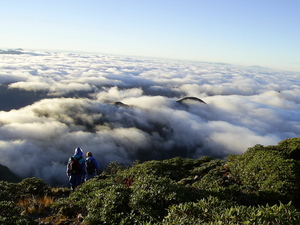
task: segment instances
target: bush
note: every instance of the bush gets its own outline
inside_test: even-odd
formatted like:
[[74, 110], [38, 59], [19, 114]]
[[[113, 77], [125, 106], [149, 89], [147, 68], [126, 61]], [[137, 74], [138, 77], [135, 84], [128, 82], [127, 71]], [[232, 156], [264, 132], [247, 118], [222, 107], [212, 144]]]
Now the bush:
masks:
[[72, 218], [77, 216], [79, 214], [87, 214], [87, 206], [95, 197], [95, 193], [99, 190], [108, 186], [111, 186], [113, 183], [109, 180], [105, 180], [91, 179], [86, 182], [81, 185], [82, 186], [77, 187], [75, 191], [71, 193], [69, 197], [61, 199], [55, 202], [55, 203], [52, 208], [56, 210], [61, 214], [65, 216], [70, 217]]
[[20, 190], [18, 188], [17, 184], [13, 183], [10, 183], [6, 181], [0, 181], [0, 201], [13, 201], [17, 200], [20, 196]]
[[287, 139], [283, 141], [279, 142], [277, 147], [280, 152], [288, 158], [294, 159], [296, 160], [300, 160], [300, 137], [296, 138]]
[[137, 177], [142, 177], [146, 176], [150, 174], [155, 176], [164, 177], [169, 177], [172, 179], [178, 179], [181, 173], [179, 170], [181, 169], [177, 167], [177, 166], [165, 163], [163, 161], [151, 160], [153, 161], [149, 161], [139, 164], [137, 164], [123, 171], [119, 174], [123, 177], [131, 177], [134, 179], [139, 178]]
[[22, 216], [21, 213], [22, 209], [12, 201], [0, 201], [0, 224], [11, 225], [34, 225], [38, 223], [36, 222], [34, 222], [31, 218], [26, 216]]
[[[111, 185], [99, 187], [94, 191], [86, 208], [88, 213], [86, 220], [91, 224], [100, 224], [104, 223], [113, 224], [131, 224], [158, 223], [162, 221], [167, 212], [168, 207], [173, 204], [178, 204], [182, 202], [195, 201], [201, 197], [199, 192], [197, 192], [191, 188], [186, 187], [176, 184], [176, 182], [166, 177], [158, 177], [150, 175], [137, 178], [129, 187], [123, 184], [117, 183]], [[77, 191], [81, 192], [84, 187], [80, 187]], [[78, 201], [73, 201], [73, 204], [78, 204]]]
[[[300, 162], [297, 158], [300, 138], [283, 141], [277, 146], [267, 146], [257, 145], [249, 149], [242, 155], [231, 155], [225, 160], [216, 159], [205, 157], [195, 160], [178, 157], [161, 161], [154, 160], [141, 163], [136, 162], [130, 166], [126, 167], [116, 162], [112, 162], [102, 174], [84, 183], [69, 195], [69, 189], [52, 189], [44, 182], [38, 178], [27, 178], [17, 184], [13, 184], [6, 182], [0, 182], [0, 223], [7, 224], [29, 224], [34, 222], [24, 216], [32, 212], [32, 216], [36, 216], [36, 212], [41, 213], [48, 210], [52, 213], [57, 211], [59, 215], [51, 215], [53, 220], [72, 224], [81, 223], [84, 219], [86, 224], [166, 224], [290, 224], [299, 224], [300, 214], [294, 207], [300, 199], [299, 192], [300, 188]], [[10, 209], [11, 215], [7, 212], [6, 208]], [[53, 203], [52, 210], [48, 209]]]
[[292, 224], [297, 225], [295, 224], [300, 224], [300, 214], [292, 205], [290, 201], [288, 204], [282, 204], [282, 203], [271, 206], [272, 207], [266, 206], [259, 206], [256, 208], [252, 208], [254, 212], [251, 214], [251, 218], [248, 219], [249, 222], [260, 224]]
[[193, 189], [179, 185], [171, 179], [164, 177], [157, 177], [149, 175], [148, 176], [142, 177], [135, 181], [132, 186], [132, 192], [130, 201], [130, 205], [135, 214], [140, 216], [144, 221], [155, 222], [162, 221], [167, 212], [167, 209], [170, 205], [182, 203], [182, 202], [195, 201], [201, 197], [199, 192], [195, 192]]
[[203, 198], [197, 202], [190, 202], [182, 204], [174, 205], [169, 208], [167, 216], [163, 219], [163, 224], [167, 225], [170, 224], [191, 224], [189, 225], [196, 224], [202, 224], [215, 221], [215, 215], [219, 215], [225, 209], [233, 206], [233, 202], [221, 200], [215, 197], [209, 196], [207, 198]]
[[241, 156], [230, 157], [228, 158], [230, 171], [232, 176], [239, 181], [241, 186], [251, 186], [252, 194], [258, 195], [260, 199], [260, 204], [267, 204], [265, 203], [275, 204], [281, 201], [286, 203], [292, 200], [295, 201], [299, 201], [300, 197], [299, 195], [300, 167], [299, 161], [285, 158], [275, 147], [264, 147], [260, 145], [256, 145], [255, 147], [251, 148]]
[[116, 161], [114, 161], [110, 163], [103, 172], [103, 174], [102, 172], [103, 176], [112, 176], [119, 173], [121, 171], [125, 168], [123, 165]]
[[223, 176], [226, 172], [226, 170], [224, 166], [225, 162], [221, 160], [212, 160], [212, 161], [204, 163], [201, 166], [197, 167], [191, 172], [195, 177], [196, 178], [194, 184], [191, 186], [196, 187], [199, 189], [218, 189], [223, 186], [227, 185], [226, 179], [227, 181], [228, 179], [224, 176]]
[[131, 190], [127, 187], [123, 185], [117, 184], [110, 186], [106, 187], [95, 192], [95, 196], [91, 202], [87, 206], [88, 214], [86, 219], [89, 223], [93, 225], [104, 224], [104, 223], [109, 224], [121, 224], [121, 221], [123, 221], [122, 224], [127, 224], [129, 223], [124, 223], [131, 211], [129, 204], [128, 206]]
[[210, 197], [203, 199], [195, 203], [188, 203], [171, 206], [168, 211], [168, 215], [163, 219], [163, 225], [184, 224], [188, 225], [197, 224], [268, 224], [272, 225], [289, 224], [300, 224], [300, 213], [289, 203], [285, 205], [281, 203], [270, 207], [268, 206], [250, 207], [238, 205], [232, 202], [221, 200], [215, 197]]
[[36, 177], [31, 177], [33, 178], [27, 178], [18, 183], [19, 188], [22, 192], [22, 194], [24, 197], [32, 195], [37, 196], [43, 196], [49, 194], [51, 191], [51, 187], [45, 182], [41, 179]]

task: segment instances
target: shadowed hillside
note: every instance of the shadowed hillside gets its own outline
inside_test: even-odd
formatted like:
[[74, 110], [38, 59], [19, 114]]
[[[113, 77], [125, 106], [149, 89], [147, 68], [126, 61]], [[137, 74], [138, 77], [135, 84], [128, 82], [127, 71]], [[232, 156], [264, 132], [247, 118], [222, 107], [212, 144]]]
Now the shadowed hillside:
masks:
[[5, 166], [0, 165], [0, 181], [3, 180], [1, 181], [16, 182], [20, 182], [21, 180], [22, 179], [11, 171]]

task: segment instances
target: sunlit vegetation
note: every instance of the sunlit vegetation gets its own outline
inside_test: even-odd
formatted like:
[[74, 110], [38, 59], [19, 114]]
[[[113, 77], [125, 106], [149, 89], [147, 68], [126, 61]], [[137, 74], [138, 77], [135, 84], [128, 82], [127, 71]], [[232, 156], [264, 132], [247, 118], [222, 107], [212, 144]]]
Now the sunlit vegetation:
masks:
[[178, 157], [159, 161], [134, 162], [131, 166], [124, 166], [115, 161], [111, 163], [102, 174], [88, 181], [71, 193], [68, 188], [52, 188], [39, 178], [27, 178], [18, 183], [0, 182], [0, 224], [119, 224], [161, 224], [165, 225], [178, 224], [294, 224], [300, 224], [300, 163], [299, 159], [300, 147], [300, 137], [283, 141], [275, 146], [267, 146], [257, 145], [249, 149], [242, 155], [231, 155], [225, 160], [204, 157], [197, 159], [187, 159]]
[[41, 197], [37, 197], [33, 196], [31, 198], [27, 198], [19, 200], [18, 203], [22, 208], [26, 208], [25, 209], [22, 214], [40, 214], [47, 213], [48, 209], [52, 206], [54, 202], [54, 198], [53, 197], [49, 197], [45, 195], [46, 196]]

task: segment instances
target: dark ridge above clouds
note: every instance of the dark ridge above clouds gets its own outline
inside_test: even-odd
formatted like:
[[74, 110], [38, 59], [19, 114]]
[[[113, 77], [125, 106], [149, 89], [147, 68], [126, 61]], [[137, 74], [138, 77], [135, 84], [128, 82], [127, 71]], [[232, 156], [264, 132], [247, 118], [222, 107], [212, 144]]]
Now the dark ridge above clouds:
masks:
[[118, 101], [119, 102], [115, 102], [113, 103], [117, 106], [129, 107], [129, 105], [123, 103]]
[[196, 97], [185, 97], [179, 100], [176, 101], [179, 103], [184, 103], [182, 102], [190, 100], [194, 101], [198, 101], [198, 102], [206, 104], [204, 101]]
[[[190, 158], [198, 158], [205, 155], [223, 159], [230, 154], [240, 154], [256, 144], [275, 145], [281, 140], [300, 136], [300, 73], [221, 64], [146, 59], [95, 54], [56, 53], [37, 51], [18, 55], [0, 54], [0, 164], [6, 166], [21, 177], [32, 176], [40, 177], [54, 185], [67, 185], [68, 181], [65, 172], [67, 160], [73, 154], [75, 147], [80, 147], [86, 152], [91, 150], [103, 168], [112, 161], [118, 161], [127, 165], [136, 160], [164, 159], [179, 156]], [[15, 169], [15, 163], [21, 165]]]
[[0, 49], [0, 54], [17, 54], [17, 55], [21, 54], [25, 54], [26, 53], [22, 52], [24, 50], [20, 48], [18, 49], [12, 49], [4, 50]]
[[[190, 102], [196, 102], [206, 104], [204, 101], [196, 97], [184, 97], [178, 100], [176, 100], [176, 102], [182, 104], [186, 103], [188, 104]], [[118, 102], [114, 102], [113, 104], [118, 106], [129, 107], [131, 106], [123, 103], [124, 102], [116, 101]]]

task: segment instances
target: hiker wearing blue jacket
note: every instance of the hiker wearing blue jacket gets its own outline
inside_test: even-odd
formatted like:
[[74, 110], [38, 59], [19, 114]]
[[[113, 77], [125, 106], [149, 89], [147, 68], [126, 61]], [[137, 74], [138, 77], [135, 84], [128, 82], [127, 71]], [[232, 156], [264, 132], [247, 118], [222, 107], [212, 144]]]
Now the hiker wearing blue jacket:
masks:
[[85, 161], [85, 160], [83, 157], [83, 153], [82, 149], [78, 147], [79, 148], [76, 148], [73, 156], [69, 158], [67, 166], [67, 175], [69, 178], [71, 189], [73, 192], [76, 187], [84, 182], [84, 178], [86, 174]]
[[98, 164], [97, 160], [93, 157], [92, 152], [87, 152], [86, 154], [86, 158], [85, 162], [86, 166], [86, 180], [88, 180], [94, 177], [100, 169], [99, 162]]

